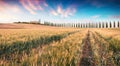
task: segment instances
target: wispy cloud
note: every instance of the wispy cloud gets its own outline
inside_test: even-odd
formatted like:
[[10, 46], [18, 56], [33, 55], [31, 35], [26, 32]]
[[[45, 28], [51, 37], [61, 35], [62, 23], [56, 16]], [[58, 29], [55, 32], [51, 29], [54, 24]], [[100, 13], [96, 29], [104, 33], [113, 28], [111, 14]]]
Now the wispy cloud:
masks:
[[23, 13], [23, 11], [18, 7], [20, 6], [14, 5], [9, 8], [13, 11], [11, 12], [18, 13]]
[[33, 0], [35, 1], [31, 0], [19, 0], [19, 1], [25, 9], [29, 11], [30, 13], [34, 15], [38, 13], [35, 11], [39, 10], [42, 11], [40, 10], [44, 10], [44, 7], [46, 7], [49, 5], [44, 1], [46, 0]]
[[24, 7], [24, 8], [30, 12], [31, 14], [35, 14], [37, 13], [33, 11], [31, 7], [26, 4], [25, 0], [20, 0], [20, 2]]
[[[7, 3], [4, 0], [0, 0], [0, 19], [2, 19], [2, 20], [7, 20], [7, 19], [9, 20], [9, 19], [16, 19], [17, 17], [15, 16], [16, 14], [19, 14], [22, 13], [22, 10], [20, 9], [19, 6], [15, 4], [9, 4], [9, 3]], [[14, 14], [14, 15], [13, 14]]]
[[58, 13], [56, 11], [52, 10], [50, 13], [55, 16], [58, 16]]
[[5, 2], [3, 1], [5, 0], [0, 0], [0, 11], [6, 12], [10, 12], [19, 13], [23, 11], [19, 8], [19, 6], [14, 4], [13, 6], [13, 4], [9, 4]]
[[59, 16], [65, 18], [71, 16], [73, 16], [75, 14], [76, 10], [76, 9], [72, 7], [67, 7], [69, 8], [64, 9], [59, 5], [58, 4], [57, 9], [53, 10], [50, 11], [51, 14], [55, 16]]
[[[36, 8], [35, 4], [32, 4], [34, 3], [30, 0], [26, 0], [28, 3], [28, 5], [32, 8], [30, 9], [37, 10], [37, 6]], [[22, 0], [24, 1], [26, 1], [24, 0]]]
[[111, 15], [113, 16], [109, 16], [109, 18], [120, 19], [120, 15]]
[[95, 15], [91, 17], [95, 19], [100, 17], [102, 15]]

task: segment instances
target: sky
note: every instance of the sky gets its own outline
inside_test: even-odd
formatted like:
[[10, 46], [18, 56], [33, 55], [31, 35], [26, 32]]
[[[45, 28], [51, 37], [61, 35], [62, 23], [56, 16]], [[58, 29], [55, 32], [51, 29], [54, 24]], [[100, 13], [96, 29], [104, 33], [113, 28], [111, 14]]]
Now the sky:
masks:
[[120, 19], [120, 0], [0, 0], [0, 23], [14, 22], [21, 21], [38, 21], [40, 19], [42, 21], [46, 21], [59, 23], [70, 22], [81, 22], [100, 21], [119, 21]]

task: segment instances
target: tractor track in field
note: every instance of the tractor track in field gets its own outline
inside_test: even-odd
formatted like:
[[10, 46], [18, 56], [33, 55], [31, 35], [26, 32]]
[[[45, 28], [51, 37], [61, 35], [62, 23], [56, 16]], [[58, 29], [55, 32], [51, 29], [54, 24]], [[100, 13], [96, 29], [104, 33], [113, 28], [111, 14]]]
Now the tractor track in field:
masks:
[[87, 35], [86, 33], [86, 38], [82, 40], [84, 41], [81, 43], [83, 43], [82, 56], [79, 63], [79, 66], [95, 66], [94, 60], [93, 57], [93, 53], [92, 48], [90, 42], [90, 31], [88, 31]]
[[[109, 42], [102, 37], [96, 32], [91, 34], [93, 34], [93, 37], [95, 42], [99, 47], [99, 51], [100, 59], [99, 60], [101, 61], [100, 65], [103, 66], [115, 66], [113, 62], [112, 63], [112, 58], [110, 56], [108, 51], [109, 47]], [[95, 35], [96, 33], [96, 37]], [[103, 62], [103, 60], [104, 60], [104, 61]]]

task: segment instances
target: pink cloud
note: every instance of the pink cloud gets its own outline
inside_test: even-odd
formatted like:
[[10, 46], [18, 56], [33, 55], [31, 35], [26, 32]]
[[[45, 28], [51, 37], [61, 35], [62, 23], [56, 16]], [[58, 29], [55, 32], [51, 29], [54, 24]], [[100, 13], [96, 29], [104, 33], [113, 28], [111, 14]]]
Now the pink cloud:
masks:
[[[43, 10], [42, 6], [41, 5], [41, 1], [39, 0], [35, 0], [33, 1], [32, 1], [36, 6], [38, 10]], [[45, 2], [45, 1], [44, 0], [44, 2]]]
[[27, 4], [32, 8], [30, 9], [37, 10], [37, 8], [33, 3], [31, 0], [25, 0], [29, 3]]
[[34, 4], [34, 8], [36, 8], [36, 10], [43, 10], [43, 6], [45, 2], [44, 0], [43, 0], [43, 4], [41, 1], [42, 0], [36, 0], [32, 1], [34, 0], [28, 0], [30, 1], [33, 6]]
[[5, 0], [0, 0], [0, 11], [7, 12], [11, 12], [18, 13], [22, 12], [20, 8], [19, 9], [18, 5], [13, 4], [15, 5], [11, 4], [9, 4], [4, 1]]
[[25, 0], [20, 0], [20, 2], [26, 10], [27, 10], [32, 14], [36, 14], [36, 12], [34, 10], [33, 11], [31, 7], [27, 5]]
[[35, 11], [40, 10], [40, 11], [45, 9], [43, 9], [43, 8], [48, 6], [46, 2], [44, 1], [46, 0], [19, 0], [23, 7], [27, 10], [32, 14], [34, 15], [38, 13]]
[[48, 7], [48, 5], [45, 1], [44, 4], [43, 2], [44, 6]]
[[6, 4], [3, 0], [0, 0], [0, 10], [3, 10], [1, 11], [5, 10], [5, 7], [10, 5]]
[[58, 13], [53, 10], [50, 12], [50, 13], [55, 16], [58, 16]]
[[22, 12], [22, 10], [18, 7], [20, 6], [13, 4], [15, 5], [7, 3], [3, 0], [0, 0], [0, 19], [3, 20], [16, 19], [18, 18], [14, 15], [12, 14], [17, 14]]
[[73, 16], [75, 14], [76, 10], [76, 9], [72, 7], [67, 7], [69, 8], [64, 9], [59, 5], [58, 5], [56, 10], [51, 10], [51, 12], [49, 12], [53, 15], [58, 16], [65, 18], [71, 16]]
[[64, 14], [63, 15], [64, 17], [73, 16], [76, 11], [76, 9], [74, 8], [67, 8]]
[[58, 15], [59, 14], [63, 14], [63, 11], [60, 5], [59, 7], [58, 5], [57, 10]]

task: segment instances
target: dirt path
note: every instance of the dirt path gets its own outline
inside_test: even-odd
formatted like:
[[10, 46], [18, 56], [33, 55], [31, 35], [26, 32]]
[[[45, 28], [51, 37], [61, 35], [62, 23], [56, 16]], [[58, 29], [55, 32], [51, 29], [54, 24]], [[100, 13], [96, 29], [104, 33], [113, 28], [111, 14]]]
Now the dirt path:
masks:
[[88, 31], [88, 32], [85, 39], [83, 41], [83, 45], [84, 43], [82, 51], [82, 56], [80, 61], [79, 66], [95, 66], [93, 58], [93, 54], [90, 42], [90, 31]]

